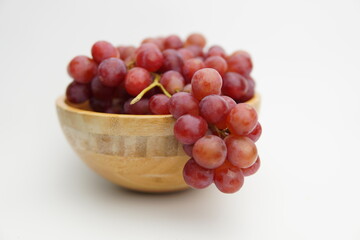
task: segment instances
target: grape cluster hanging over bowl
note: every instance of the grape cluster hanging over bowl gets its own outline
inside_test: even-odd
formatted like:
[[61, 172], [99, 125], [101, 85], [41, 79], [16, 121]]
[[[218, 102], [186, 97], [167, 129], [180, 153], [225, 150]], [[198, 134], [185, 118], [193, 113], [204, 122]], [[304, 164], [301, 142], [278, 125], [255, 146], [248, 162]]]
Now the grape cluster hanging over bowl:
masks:
[[[250, 55], [244, 51], [237, 51], [228, 55], [222, 47], [216, 45], [209, 48], [205, 51], [206, 40], [203, 35], [195, 33], [188, 36], [184, 42], [177, 34], [166, 37], [148, 38], [144, 39], [140, 46], [120, 46], [116, 47], [107, 41], [98, 41], [92, 46], [91, 51], [92, 58], [85, 56], [75, 56], [68, 65], [68, 72], [73, 80], [66, 89], [66, 102], [73, 107], [85, 108], [89, 111], [118, 115], [171, 115], [174, 120], [173, 133], [178, 143], [182, 144], [182, 151], [188, 155], [187, 162], [182, 164], [182, 174], [183, 180], [188, 186], [198, 189], [206, 188], [213, 183], [223, 193], [235, 193], [243, 186], [244, 177], [252, 175], [257, 172], [260, 166], [260, 160], [255, 143], [260, 137], [262, 130], [256, 111], [259, 96], [255, 92], [255, 82], [250, 75], [253, 67]], [[125, 187], [142, 191], [134, 187], [128, 187], [125, 183]], [[105, 170], [99, 170], [103, 176]], [[143, 191], [153, 191], [147, 189]]]

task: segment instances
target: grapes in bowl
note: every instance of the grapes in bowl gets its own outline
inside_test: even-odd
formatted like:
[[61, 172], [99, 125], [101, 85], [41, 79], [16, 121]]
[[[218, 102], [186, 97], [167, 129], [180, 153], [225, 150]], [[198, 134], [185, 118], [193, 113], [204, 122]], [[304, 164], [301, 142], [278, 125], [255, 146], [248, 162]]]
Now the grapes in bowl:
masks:
[[252, 64], [250, 55], [243, 51], [238, 51], [228, 56], [220, 46], [213, 46], [204, 51], [206, 40], [201, 34], [192, 34], [184, 41], [174, 34], [165, 38], [146, 38], [139, 47], [127, 46], [115, 47], [107, 41], [96, 42], [91, 49], [92, 57], [78, 56], [72, 59], [68, 66], [68, 71], [73, 80], [66, 89], [66, 95], [58, 98], [56, 102], [58, 115], [62, 129], [70, 145], [85, 163], [96, 172], [113, 183], [132, 190], [147, 192], [168, 192], [186, 189], [190, 187], [198, 189], [205, 188], [214, 183], [221, 192], [234, 193], [242, 187], [245, 177], [254, 174], [259, 169], [260, 161], [255, 144], [261, 134], [261, 126], [258, 120], [257, 111], [260, 105], [260, 96], [255, 93], [255, 82], [251, 76]]

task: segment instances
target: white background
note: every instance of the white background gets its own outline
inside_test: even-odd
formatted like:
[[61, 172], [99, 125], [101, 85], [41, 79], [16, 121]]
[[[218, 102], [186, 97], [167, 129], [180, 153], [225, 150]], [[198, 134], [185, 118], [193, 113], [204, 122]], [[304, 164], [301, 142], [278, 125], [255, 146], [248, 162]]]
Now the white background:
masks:
[[[193, 0], [171, 1], [144, 0], [112, 1], [26, 1], [0, 0], [0, 240], [26, 239], [232, 239], [360, 239], [360, 153], [360, 4], [359, 0], [325, 1], [248, 0], [244, 1], [197, 1]], [[252, 55], [254, 63], [253, 75], [263, 99], [260, 120], [263, 126], [263, 135], [258, 145], [263, 164], [257, 175], [247, 178], [242, 191], [232, 195], [221, 194], [213, 187], [200, 191], [193, 190], [172, 194], [158, 195], [142, 194], [126, 191], [102, 179], [86, 167], [70, 148], [60, 129], [55, 110], [55, 99], [62, 94], [70, 80], [66, 72], [66, 65], [74, 55], [89, 54], [91, 46], [97, 40], [107, 40], [115, 44], [137, 44], [145, 37], [175, 33], [183, 37], [194, 31], [202, 32], [211, 44], [221, 44], [229, 52], [240, 49], [248, 50]]]

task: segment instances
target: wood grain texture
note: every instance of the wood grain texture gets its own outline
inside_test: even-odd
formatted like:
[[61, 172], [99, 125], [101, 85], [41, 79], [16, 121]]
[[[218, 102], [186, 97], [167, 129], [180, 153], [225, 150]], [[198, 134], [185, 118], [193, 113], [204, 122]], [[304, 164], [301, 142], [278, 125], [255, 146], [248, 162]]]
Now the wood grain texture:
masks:
[[[136, 115], [114, 114], [98, 113], [90, 111], [87, 104], [78, 105], [74, 106], [67, 103], [64, 96], [58, 98], [56, 102], [58, 117], [63, 131], [68, 141], [74, 150], [86, 164], [96, 172], [110, 181], [123, 187], [138, 191], [151, 192], [166, 192], [182, 190], [188, 188], [182, 177], [182, 169], [189, 157], [183, 152], [182, 146], [175, 138], [173, 132], [173, 126], [176, 120], [170, 115]], [[258, 110], [260, 106], [260, 97], [257, 95], [248, 102]]]

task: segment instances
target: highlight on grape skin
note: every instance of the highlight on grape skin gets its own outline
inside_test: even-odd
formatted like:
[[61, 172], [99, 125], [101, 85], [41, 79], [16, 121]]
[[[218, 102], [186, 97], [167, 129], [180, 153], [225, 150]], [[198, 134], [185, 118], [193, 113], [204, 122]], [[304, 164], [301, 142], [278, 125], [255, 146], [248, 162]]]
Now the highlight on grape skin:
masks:
[[249, 53], [243, 50], [239, 50], [229, 54], [222, 46], [216, 45], [206, 47], [207, 40], [201, 33], [192, 33], [186, 39], [174, 34], [166, 36], [144, 38], [139, 46], [131, 45], [115, 45], [107, 41], [102, 40], [94, 43], [91, 47], [91, 56], [79, 55], [72, 58], [67, 67], [68, 72], [72, 80], [66, 90], [66, 101], [74, 106], [85, 104], [93, 111], [111, 114], [150, 115], [171, 115], [174, 121], [174, 137], [183, 147], [184, 154], [188, 155], [189, 159], [183, 170], [184, 181], [190, 186], [197, 189], [203, 189], [213, 184], [223, 193], [233, 193], [241, 189], [244, 183], [244, 177], [254, 175], [260, 169], [260, 160], [255, 142], [259, 139], [262, 133], [262, 127], [258, 120], [258, 115], [254, 107], [250, 106], [246, 102], [255, 96], [255, 81], [252, 76], [253, 62]]

